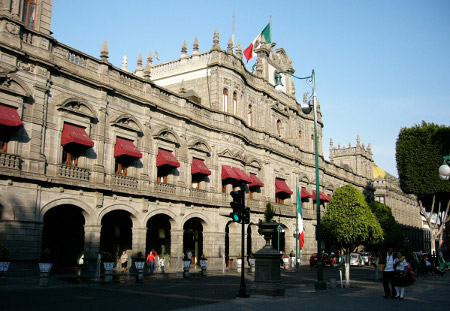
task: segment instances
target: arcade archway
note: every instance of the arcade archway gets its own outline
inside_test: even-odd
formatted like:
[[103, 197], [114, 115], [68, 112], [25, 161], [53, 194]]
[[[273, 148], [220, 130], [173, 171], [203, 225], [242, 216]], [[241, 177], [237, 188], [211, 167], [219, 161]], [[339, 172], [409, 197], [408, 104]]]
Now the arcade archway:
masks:
[[56, 268], [65, 268], [78, 266], [83, 253], [84, 245], [84, 229], [85, 219], [82, 213], [83, 210], [80, 207], [72, 205], [61, 205], [53, 208], [46, 212], [43, 219], [42, 244], [42, 249], [49, 249], [51, 253], [51, 258]]
[[193, 263], [198, 263], [199, 259], [203, 252], [203, 227], [201, 218], [194, 217], [185, 222], [183, 229], [184, 230], [183, 235], [183, 252], [192, 251]]
[[132, 248], [132, 221], [130, 217], [131, 214], [129, 212], [121, 210], [116, 210], [108, 213], [103, 216], [101, 223], [102, 227], [101, 231], [100, 244], [100, 251], [107, 252], [111, 253], [114, 258], [119, 258], [122, 252]]
[[147, 223], [146, 248], [146, 255], [153, 249], [162, 257], [170, 255], [171, 247], [171, 230], [170, 217], [161, 213], [150, 218]]

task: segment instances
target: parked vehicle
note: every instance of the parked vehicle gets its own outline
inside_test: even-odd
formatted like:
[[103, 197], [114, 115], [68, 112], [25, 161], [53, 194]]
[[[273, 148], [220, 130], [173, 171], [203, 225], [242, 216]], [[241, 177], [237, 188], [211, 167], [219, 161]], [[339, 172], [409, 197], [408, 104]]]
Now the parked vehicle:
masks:
[[[335, 266], [334, 265], [333, 258], [328, 255], [327, 253], [323, 253], [322, 256], [322, 263], [324, 267], [327, 265], [328, 265], [331, 267]], [[311, 267], [317, 264], [317, 253], [314, 253], [310, 258], [310, 265]]]
[[369, 252], [364, 252], [366, 253], [362, 253], [361, 256], [363, 260], [363, 263], [366, 265], [368, 265], [373, 262], [373, 257], [371, 253]]
[[353, 266], [362, 266], [364, 264], [361, 255], [357, 253], [352, 253], [350, 256], [350, 265]]

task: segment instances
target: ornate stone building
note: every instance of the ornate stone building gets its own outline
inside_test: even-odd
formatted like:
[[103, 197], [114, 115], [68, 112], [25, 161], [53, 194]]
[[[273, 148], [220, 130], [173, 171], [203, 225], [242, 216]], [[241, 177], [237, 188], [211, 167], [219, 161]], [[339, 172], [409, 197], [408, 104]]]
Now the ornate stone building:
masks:
[[[50, 33], [52, 0], [0, 0], [0, 119], [1, 137], [0, 170], [0, 245], [10, 247], [16, 270], [28, 271], [44, 247], [50, 249], [57, 264], [72, 265], [84, 260], [85, 267], [92, 267], [99, 251], [108, 251], [117, 256], [123, 250], [148, 252], [152, 248], [165, 255], [168, 265], [175, 266], [185, 250], [193, 250], [195, 261], [205, 252], [212, 266], [221, 267], [225, 260], [239, 256], [240, 227], [221, 215], [230, 213], [231, 192], [242, 180], [247, 182], [246, 204], [252, 209], [251, 222], [247, 227], [246, 252], [258, 251], [265, 241], [257, 233], [257, 222], [262, 219], [266, 203], [271, 202], [285, 231], [281, 233], [280, 248], [288, 251], [295, 249], [296, 185], [297, 177], [304, 194], [303, 210], [306, 240], [302, 255], [304, 261], [316, 250], [315, 233], [315, 203], [306, 195], [315, 189], [313, 116], [303, 114], [295, 98], [295, 87], [289, 75], [283, 75], [284, 92], [280, 94], [274, 90], [274, 70], [294, 72], [289, 57], [283, 49], [274, 49], [275, 44], [261, 44], [254, 73], [244, 67], [240, 45], [235, 50], [229, 42], [227, 49], [221, 49], [217, 30], [210, 50], [201, 53], [196, 39], [191, 56], [183, 43], [180, 59], [154, 66], [150, 52], [144, 67], [141, 56], [133, 73], [127, 70], [127, 63], [119, 69], [108, 62], [108, 49], [105, 41], [98, 59], [56, 41]], [[350, 183], [366, 193], [374, 193], [370, 171], [371, 157], [364, 156], [362, 168], [348, 169], [346, 161], [325, 161], [320, 147], [320, 186], [323, 193], [322, 211], [335, 188]], [[318, 139], [321, 147], [323, 125], [319, 111]]]

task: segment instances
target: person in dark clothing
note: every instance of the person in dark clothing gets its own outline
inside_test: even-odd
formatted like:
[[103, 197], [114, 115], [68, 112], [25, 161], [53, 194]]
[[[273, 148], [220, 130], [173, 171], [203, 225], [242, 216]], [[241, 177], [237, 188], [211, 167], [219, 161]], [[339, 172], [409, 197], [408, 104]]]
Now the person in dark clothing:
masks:
[[391, 297], [394, 298], [396, 297], [396, 291], [394, 285], [395, 272], [394, 265], [394, 260], [396, 257], [392, 247], [389, 247], [387, 252], [381, 259], [381, 269], [383, 273], [383, 286], [385, 294], [384, 297], [385, 298]]

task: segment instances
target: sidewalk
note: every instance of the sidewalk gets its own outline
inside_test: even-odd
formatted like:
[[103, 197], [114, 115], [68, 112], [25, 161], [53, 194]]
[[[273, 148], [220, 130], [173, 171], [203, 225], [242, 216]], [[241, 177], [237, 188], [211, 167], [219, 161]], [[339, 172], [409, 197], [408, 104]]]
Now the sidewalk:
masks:
[[313, 284], [298, 284], [296, 288], [291, 288], [286, 290], [285, 297], [269, 297], [253, 296], [249, 298], [240, 298], [220, 303], [204, 305], [191, 308], [179, 309], [185, 311], [195, 311], [212, 310], [217, 311], [240, 310], [266, 310], [270, 309], [277, 310], [310, 310], [314, 309], [323, 310], [399, 310], [416, 310], [420, 308], [425, 308], [434, 310], [449, 310], [450, 306], [450, 275], [446, 275], [438, 279], [430, 278], [420, 278], [411, 286], [405, 288], [405, 298], [402, 300], [382, 297], [384, 294], [381, 281], [376, 282], [372, 280], [360, 281], [351, 281], [351, 288], [338, 288], [330, 289], [329, 284], [326, 291], [316, 291]]
[[[208, 271], [208, 277], [201, 277], [193, 272], [191, 279], [183, 279], [181, 273], [151, 276], [147, 275], [144, 282], [135, 284], [131, 275], [129, 279], [125, 274], [116, 274], [114, 283], [108, 284], [89, 278], [80, 279], [73, 275], [52, 275], [50, 279], [50, 287], [40, 287], [38, 276], [8, 278], [7, 285], [0, 286], [0, 311], [16, 310], [106, 310], [141, 309], [147, 307], [159, 310], [212, 310], [216, 311], [233, 310], [267, 310], [271, 308], [294, 310], [309, 310], [314, 307], [323, 310], [413, 310], [426, 307], [435, 310], [448, 310], [450, 305], [450, 272], [438, 279], [421, 277], [411, 286], [406, 288], [404, 301], [384, 297], [381, 281], [373, 281], [373, 271], [369, 268], [357, 268], [351, 271], [351, 287], [330, 289], [329, 284], [327, 290], [315, 292], [316, 269], [304, 266], [297, 271], [282, 271], [282, 281], [286, 288], [285, 297], [276, 297], [252, 296], [248, 298], [235, 298], [240, 282], [240, 276], [235, 270], [224, 274], [220, 271]], [[329, 283], [330, 278], [338, 276], [338, 269], [328, 267], [324, 272], [324, 281]], [[251, 275], [246, 274], [247, 289], [251, 288], [253, 280]]]

